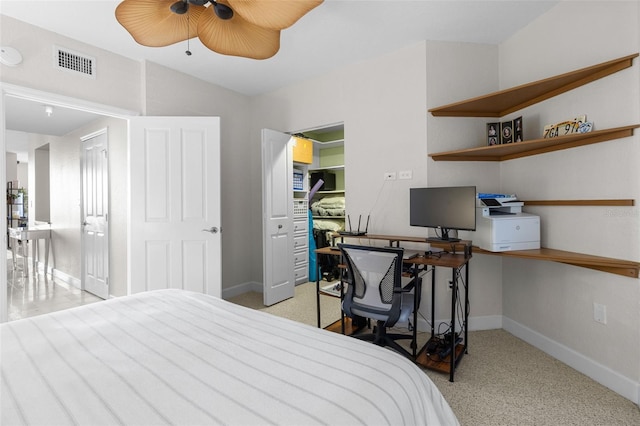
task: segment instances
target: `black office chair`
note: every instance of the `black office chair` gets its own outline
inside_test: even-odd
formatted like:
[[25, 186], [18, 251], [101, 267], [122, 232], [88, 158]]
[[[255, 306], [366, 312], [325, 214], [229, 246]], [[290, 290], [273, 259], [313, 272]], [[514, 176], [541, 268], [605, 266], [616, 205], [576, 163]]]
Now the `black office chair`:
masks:
[[[387, 329], [399, 323], [407, 322], [411, 331], [410, 317], [414, 309], [414, 294], [410, 293], [415, 286], [409, 285], [411, 278], [403, 279], [402, 274], [403, 248], [376, 247], [344, 244], [338, 244], [342, 254], [343, 261], [346, 265], [346, 269], [344, 282], [348, 284], [343, 303], [343, 311], [349, 318], [360, 317], [368, 318], [377, 321], [373, 334], [363, 335], [358, 334], [353, 337], [373, 342], [378, 345], [391, 347], [406, 357], [412, 358], [411, 354], [395, 341], [401, 339], [412, 339], [411, 347], [416, 348], [415, 333], [410, 334], [388, 333]], [[403, 288], [403, 281], [409, 284]]]

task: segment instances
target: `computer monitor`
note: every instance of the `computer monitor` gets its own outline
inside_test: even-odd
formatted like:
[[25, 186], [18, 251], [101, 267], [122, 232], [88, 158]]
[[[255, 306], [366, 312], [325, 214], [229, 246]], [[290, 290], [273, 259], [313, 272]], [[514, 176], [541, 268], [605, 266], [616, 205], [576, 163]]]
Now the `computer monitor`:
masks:
[[461, 187], [438, 187], [410, 188], [410, 226], [415, 226], [439, 229], [441, 234], [437, 239], [448, 242], [459, 241], [459, 239], [450, 237], [449, 230], [459, 230], [476, 231], [476, 186], [463, 186]]

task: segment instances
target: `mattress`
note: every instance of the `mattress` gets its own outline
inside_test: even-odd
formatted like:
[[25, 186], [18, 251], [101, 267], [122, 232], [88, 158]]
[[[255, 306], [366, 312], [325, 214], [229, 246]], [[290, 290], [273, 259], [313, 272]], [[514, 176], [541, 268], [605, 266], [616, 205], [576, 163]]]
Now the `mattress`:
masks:
[[454, 425], [458, 423], [448, 404], [430, 379], [413, 363], [390, 350], [338, 334], [239, 306], [211, 296], [179, 290], [160, 290], [112, 299], [63, 311], [1, 324], [1, 425], [113, 425], [192, 424], [267, 425], [312, 425], [316, 424], [345, 425]]

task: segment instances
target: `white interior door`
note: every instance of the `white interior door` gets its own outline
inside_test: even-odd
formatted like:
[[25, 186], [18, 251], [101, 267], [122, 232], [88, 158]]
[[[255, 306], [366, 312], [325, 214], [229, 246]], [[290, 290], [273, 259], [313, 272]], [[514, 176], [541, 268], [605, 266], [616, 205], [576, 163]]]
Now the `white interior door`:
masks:
[[263, 303], [267, 306], [274, 304], [294, 296], [295, 290], [295, 279], [293, 247], [293, 169], [291, 136], [268, 129], [262, 129], [263, 218]]
[[220, 121], [218, 117], [135, 117], [130, 120], [129, 158], [130, 190], [129, 292], [134, 293], [156, 289], [177, 288], [204, 293], [221, 297], [220, 152]]
[[109, 297], [109, 243], [108, 220], [109, 179], [108, 156], [108, 136], [105, 130], [82, 139], [83, 156], [82, 161], [82, 192], [83, 196], [82, 223], [82, 283], [83, 289], [105, 299]]

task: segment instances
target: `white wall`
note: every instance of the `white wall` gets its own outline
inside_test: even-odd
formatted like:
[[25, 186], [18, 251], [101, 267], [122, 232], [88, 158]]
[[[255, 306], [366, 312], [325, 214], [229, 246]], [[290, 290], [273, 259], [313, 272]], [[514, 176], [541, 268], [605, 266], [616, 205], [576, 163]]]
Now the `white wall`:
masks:
[[52, 227], [52, 243], [56, 270], [61, 271], [72, 277], [80, 279], [81, 263], [80, 247], [81, 237], [80, 227], [81, 219], [80, 209], [81, 193], [80, 178], [81, 174], [80, 159], [80, 142], [78, 138], [68, 137], [50, 137], [49, 147], [50, 151], [50, 168], [51, 172], [50, 187], [50, 216]]
[[17, 167], [17, 179], [21, 182], [21, 186], [26, 187], [27, 187], [29, 183], [28, 176], [28, 163], [22, 162], [18, 162]]
[[[549, 351], [587, 374], [600, 377], [603, 382], [634, 401], [639, 402], [638, 387], [640, 379], [640, 287], [635, 279], [555, 263], [518, 260], [504, 260], [503, 310], [512, 331], [531, 341], [536, 340]], [[500, 87], [505, 88], [559, 74], [639, 52], [639, 2], [594, 2], [562, 2], [500, 46]], [[637, 131], [633, 137], [505, 162], [501, 166], [501, 188], [506, 192], [516, 192], [524, 199], [592, 199], [625, 198], [640, 200], [640, 171], [637, 166], [640, 155], [640, 136]], [[640, 257], [640, 215], [637, 207], [540, 207], [527, 209], [541, 216], [543, 245], [564, 250], [637, 261]], [[633, 67], [518, 112], [524, 116], [525, 135], [540, 137], [542, 126], [584, 114], [600, 129], [640, 123], [640, 60], [634, 59]], [[607, 326], [593, 321], [593, 302], [607, 305]]]
[[[294, 85], [253, 99], [254, 129], [251, 136], [256, 135], [261, 127], [270, 127], [282, 131], [300, 130], [343, 121], [345, 130], [345, 175], [347, 210], [351, 216], [371, 214], [369, 233], [398, 235], [427, 236], [427, 229], [410, 227], [408, 214], [409, 188], [430, 185], [442, 177], [436, 174], [432, 176], [433, 161], [428, 158], [432, 131], [427, 112], [430, 91], [434, 92], [434, 98], [455, 89], [440, 80], [465, 62], [465, 52], [470, 53], [478, 47], [441, 43], [423, 42], [377, 58], [359, 63], [317, 79]], [[478, 304], [472, 304], [472, 328], [492, 328], [501, 326], [500, 260], [484, 259], [484, 265], [477, 267], [474, 258], [471, 270], [471, 297], [477, 297]], [[448, 318], [450, 299], [446, 284], [438, 284], [436, 319]], [[252, 166], [256, 194], [260, 194], [260, 160], [259, 137], [254, 137]], [[412, 170], [413, 180], [383, 181], [384, 172], [398, 171]], [[485, 47], [473, 55], [480, 56], [487, 54], [493, 57], [491, 64], [496, 69], [497, 47]], [[425, 317], [430, 317], [430, 291], [424, 290], [421, 311]], [[451, 177], [458, 182], [475, 182], [477, 177], [472, 173], [465, 176]], [[256, 234], [261, 235], [261, 212], [256, 211], [254, 217]], [[438, 270], [438, 276], [441, 283], [450, 278], [450, 271]], [[457, 65], [452, 70], [442, 62], [447, 55]], [[261, 246], [256, 243], [253, 259], [262, 259]], [[490, 79], [490, 91], [497, 88], [497, 76]], [[261, 263], [255, 262], [255, 276], [261, 276]], [[491, 175], [497, 183], [500, 175], [497, 169]], [[405, 244], [406, 248], [426, 248], [425, 246]], [[478, 66], [468, 59], [466, 65]], [[474, 288], [476, 282], [488, 283]], [[447, 53], [449, 48], [456, 50], [452, 55]], [[474, 76], [467, 66], [466, 72]], [[438, 139], [436, 129], [434, 139]]]
[[50, 159], [48, 145], [46, 148], [39, 148], [34, 151], [33, 163], [34, 181], [32, 185], [35, 191], [30, 193], [30, 209], [29, 218], [32, 223], [36, 221], [41, 222], [50, 222], [50, 204], [51, 200], [50, 195]]
[[[292, 131], [317, 127], [338, 122], [344, 122], [345, 134], [345, 162], [349, 164], [345, 171], [345, 181], [348, 188], [347, 211], [352, 216], [371, 214], [370, 232], [418, 234], [422, 231], [408, 227], [408, 187], [426, 180], [425, 119], [425, 44], [420, 43], [373, 60], [356, 64], [334, 73], [257, 97], [253, 100], [254, 130], [253, 167], [256, 185], [260, 183], [260, 160], [259, 137], [254, 136], [261, 127], [271, 127], [281, 131]], [[396, 171], [413, 170], [413, 180], [388, 182], [383, 181], [384, 171]], [[260, 215], [255, 214], [256, 225], [260, 228]]]
[[[128, 110], [138, 111], [141, 97], [140, 63], [135, 61], [63, 36], [53, 33], [0, 14], [0, 38], [4, 46], [12, 46], [22, 53], [23, 61], [19, 66], [13, 67], [2, 66], [1, 77], [3, 82], [99, 103]], [[96, 78], [93, 79], [56, 69], [53, 62], [54, 45], [96, 58]]]
[[17, 172], [17, 156], [15, 153], [7, 152], [6, 155], [6, 182], [17, 180], [18, 173]]
[[[427, 47], [427, 109], [433, 108], [492, 92], [498, 89], [498, 46], [466, 43], [428, 42]], [[475, 255], [470, 263], [469, 296], [470, 302], [470, 329], [481, 329], [500, 328], [502, 324], [502, 261], [501, 257]], [[427, 112], [427, 134], [425, 147], [428, 154], [485, 145], [486, 118], [435, 117]], [[428, 186], [458, 186], [475, 185], [478, 192], [499, 192], [499, 165], [491, 162], [438, 162], [428, 159]], [[450, 298], [447, 282], [450, 276], [441, 272], [438, 276], [437, 300], [446, 300]], [[473, 240], [475, 234], [461, 231], [459, 237]], [[447, 319], [445, 310], [440, 317]]]

